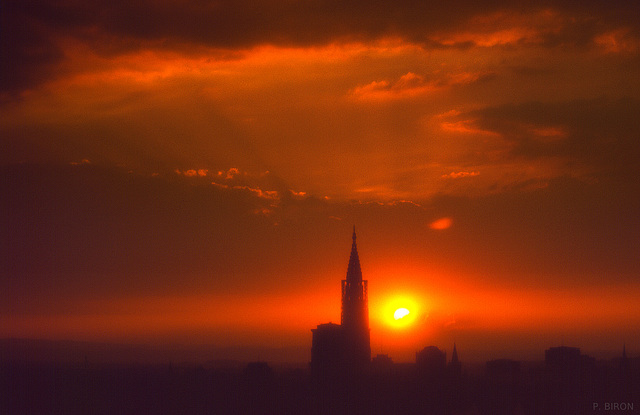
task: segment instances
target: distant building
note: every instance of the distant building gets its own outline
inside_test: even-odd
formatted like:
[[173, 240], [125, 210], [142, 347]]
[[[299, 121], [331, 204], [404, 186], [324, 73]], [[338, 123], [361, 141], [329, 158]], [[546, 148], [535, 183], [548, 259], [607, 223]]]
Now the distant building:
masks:
[[372, 364], [375, 363], [381, 365], [393, 365], [393, 362], [391, 356], [390, 358], [388, 354], [378, 354], [373, 358], [372, 359]]
[[579, 413], [583, 405], [583, 401], [596, 402], [595, 398], [586, 398], [586, 394], [589, 390], [594, 391], [595, 384], [590, 381], [595, 375], [595, 359], [581, 353], [580, 348], [561, 346], [548, 348], [545, 352], [544, 392], [543, 409], [548, 413]]
[[387, 370], [392, 368], [394, 364], [393, 363], [392, 358], [387, 354], [377, 354], [374, 358], [373, 356], [371, 363], [373, 368], [379, 370]]
[[435, 346], [429, 346], [416, 353], [416, 368], [419, 374], [430, 377], [440, 377], [445, 374], [446, 364], [446, 352], [441, 350]]
[[552, 347], [546, 350], [545, 351], [545, 363], [547, 367], [565, 370], [578, 370], [580, 366], [581, 354], [579, 348], [571, 347], [562, 346], [558, 347]]
[[545, 350], [545, 364], [548, 370], [556, 372], [561, 372], [567, 374], [573, 374], [577, 375], [589, 370], [592, 370], [595, 365], [595, 358], [591, 357], [587, 355], [581, 354], [580, 348], [562, 346], [558, 347], [553, 347]]
[[559, 346], [561, 347], [553, 347], [545, 350], [545, 367], [547, 375], [554, 377], [563, 382], [571, 381], [577, 385], [580, 378], [587, 376], [592, 376], [595, 369], [595, 358], [582, 354], [579, 348], [573, 347]]
[[354, 226], [352, 238], [352, 247], [346, 276], [341, 285], [342, 298], [341, 315], [341, 324], [328, 323], [318, 325], [312, 332], [311, 370], [316, 377], [324, 377], [346, 371], [359, 372], [370, 364], [371, 359], [368, 305], [368, 281], [362, 279], [362, 273], [357, 250], [355, 226]]
[[456, 346], [456, 344], [454, 343], [451, 360], [448, 365], [448, 368], [449, 372], [454, 379], [456, 379], [460, 377], [462, 372], [461, 364], [459, 360], [457, 351]]
[[329, 322], [331, 323], [319, 324], [312, 332], [311, 369], [313, 373], [319, 374], [323, 373], [326, 375], [337, 374], [345, 364], [345, 337], [341, 325]]

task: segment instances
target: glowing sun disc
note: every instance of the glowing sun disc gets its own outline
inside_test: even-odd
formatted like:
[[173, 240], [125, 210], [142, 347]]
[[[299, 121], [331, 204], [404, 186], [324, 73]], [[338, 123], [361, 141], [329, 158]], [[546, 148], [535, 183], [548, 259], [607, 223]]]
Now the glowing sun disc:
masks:
[[404, 308], [398, 308], [394, 313], [394, 319], [397, 320], [401, 319], [410, 314], [410, 312], [408, 309]]

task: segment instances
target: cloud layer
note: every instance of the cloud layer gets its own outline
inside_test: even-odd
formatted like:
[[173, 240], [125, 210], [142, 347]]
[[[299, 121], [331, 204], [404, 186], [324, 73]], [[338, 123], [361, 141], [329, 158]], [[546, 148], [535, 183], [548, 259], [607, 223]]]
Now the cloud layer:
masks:
[[[354, 222], [362, 234], [361, 260], [371, 283], [372, 305], [400, 285], [426, 299], [434, 312], [474, 333], [525, 324], [530, 329], [562, 308], [568, 317], [553, 330], [564, 330], [574, 320], [585, 326], [589, 310], [566, 311], [558, 298], [565, 294], [569, 305], [585, 297], [603, 305], [595, 293], [624, 294], [619, 301], [631, 309], [631, 294], [637, 294], [639, 238], [640, 82], [640, 2], [550, 1], [524, 6], [512, 2], [336, 1], [142, 1], [3, 1], [0, 13], [0, 141], [2, 227], [2, 319], [24, 335], [34, 323], [47, 328], [47, 321], [94, 321], [97, 334], [111, 317], [91, 319], [97, 304], [127, 304], [128, 315], [113, 332], [124, 332], [135, 318], [136, 303], [153, 315], [149, 322], [160, 331], [163, 319], [153, 298], [176, 309], [196, 296], [195, 304], [240, 302], [248, 309], [234, 321], [264, 321], [255, 303], [276, 321], [284, 298], [293, 294], [299, 303], [321, 300], [320, 310], [340, 310], [331, 292], [343, 273]], [[616, 327], [617, 335], [638, 339], [638, 332], [625, 328], [623, 306], [619, 306], [596, 323]], [[221, 338], [224, 311], [209, 309], [193, 318]], [[194, 329], [179, 312], [169, 318], [175, 331]], [[300, 315], [294, 330], [318, 323], [316, 314]], [[515, 298], [512, 321], [502, 318], [504, 298]], [[545, 293], [553, 293], [554, 306], [544, 306]], [[295, 327], [264, 323], [285, 333]]]
[[609, 52], [638, 52], [638, 5], [628, 1], [598, 2], [549, 2], [530, 7], [514, 6], [511, 2], [497, 1], [480, 3], [460, 0], [444, 4], [407, 0], [391, 2], [334, 1], [286, 2], [260, 1], [185, 2], [161, 1], [119, 2], [105, 1], [88, 2], [76, 1], [51, 2], [45, 0], [7, 1], [3, 6], [2, 21], [2, 90], [14, 93], [44, 81], [51, 76], [68, 54], [65, 49], [75, 42], [83, 43], [100, 55], [112, 56], [148, 49], [192, 50], [196, 47], [227, 50], [246, 49], [265, 44], [301, 47], [325, 45], [337, 42], [368, 42], [385, 38], [400, 38], [427, 48], [468, 48], [532, 44], [547, 47], [600, 47]]

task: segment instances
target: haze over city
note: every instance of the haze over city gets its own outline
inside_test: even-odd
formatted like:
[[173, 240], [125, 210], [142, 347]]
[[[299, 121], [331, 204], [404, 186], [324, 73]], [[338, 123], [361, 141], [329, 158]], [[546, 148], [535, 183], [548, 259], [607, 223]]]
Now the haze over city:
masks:
[[[455, 340], [462, 360], [497, 358], [540, 359], [549, 346], [572, 345], [595, 357], [619, 356], [623, 346], [634, 357], [640, 348], [640, 180], [640, 2], [550, 1], [537, 3], [452, 1], [434, 4], [410, 1], [202, 2], [6, 1], [0, 6], [0, 142], [2, 235], [0, 249], [0, 337], [202, 348], [215, 347], [221, 358], [310, 361], [311, 331], [318, 323], [340, 322], [340, 281], [345, 278], [353, 226], [357, 227], [359, 260], [368, 286], [371, 354], [387, 353], [396, 361], [414, 361], [416, 351], [431, 344], [450, 351]], [[393, 313], [404, 307], [410, 314], [396, 320]]]

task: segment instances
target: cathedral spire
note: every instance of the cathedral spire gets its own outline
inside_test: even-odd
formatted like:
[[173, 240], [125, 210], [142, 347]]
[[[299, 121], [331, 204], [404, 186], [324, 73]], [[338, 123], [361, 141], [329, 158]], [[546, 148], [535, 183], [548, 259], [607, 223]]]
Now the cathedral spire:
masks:
[[347, 282], [356, 283], [362, 281], [362, 275], [357, 248], [356, 239], [355, 224], [353, 228], [352, 242], [352, 246], [346, 278]]

